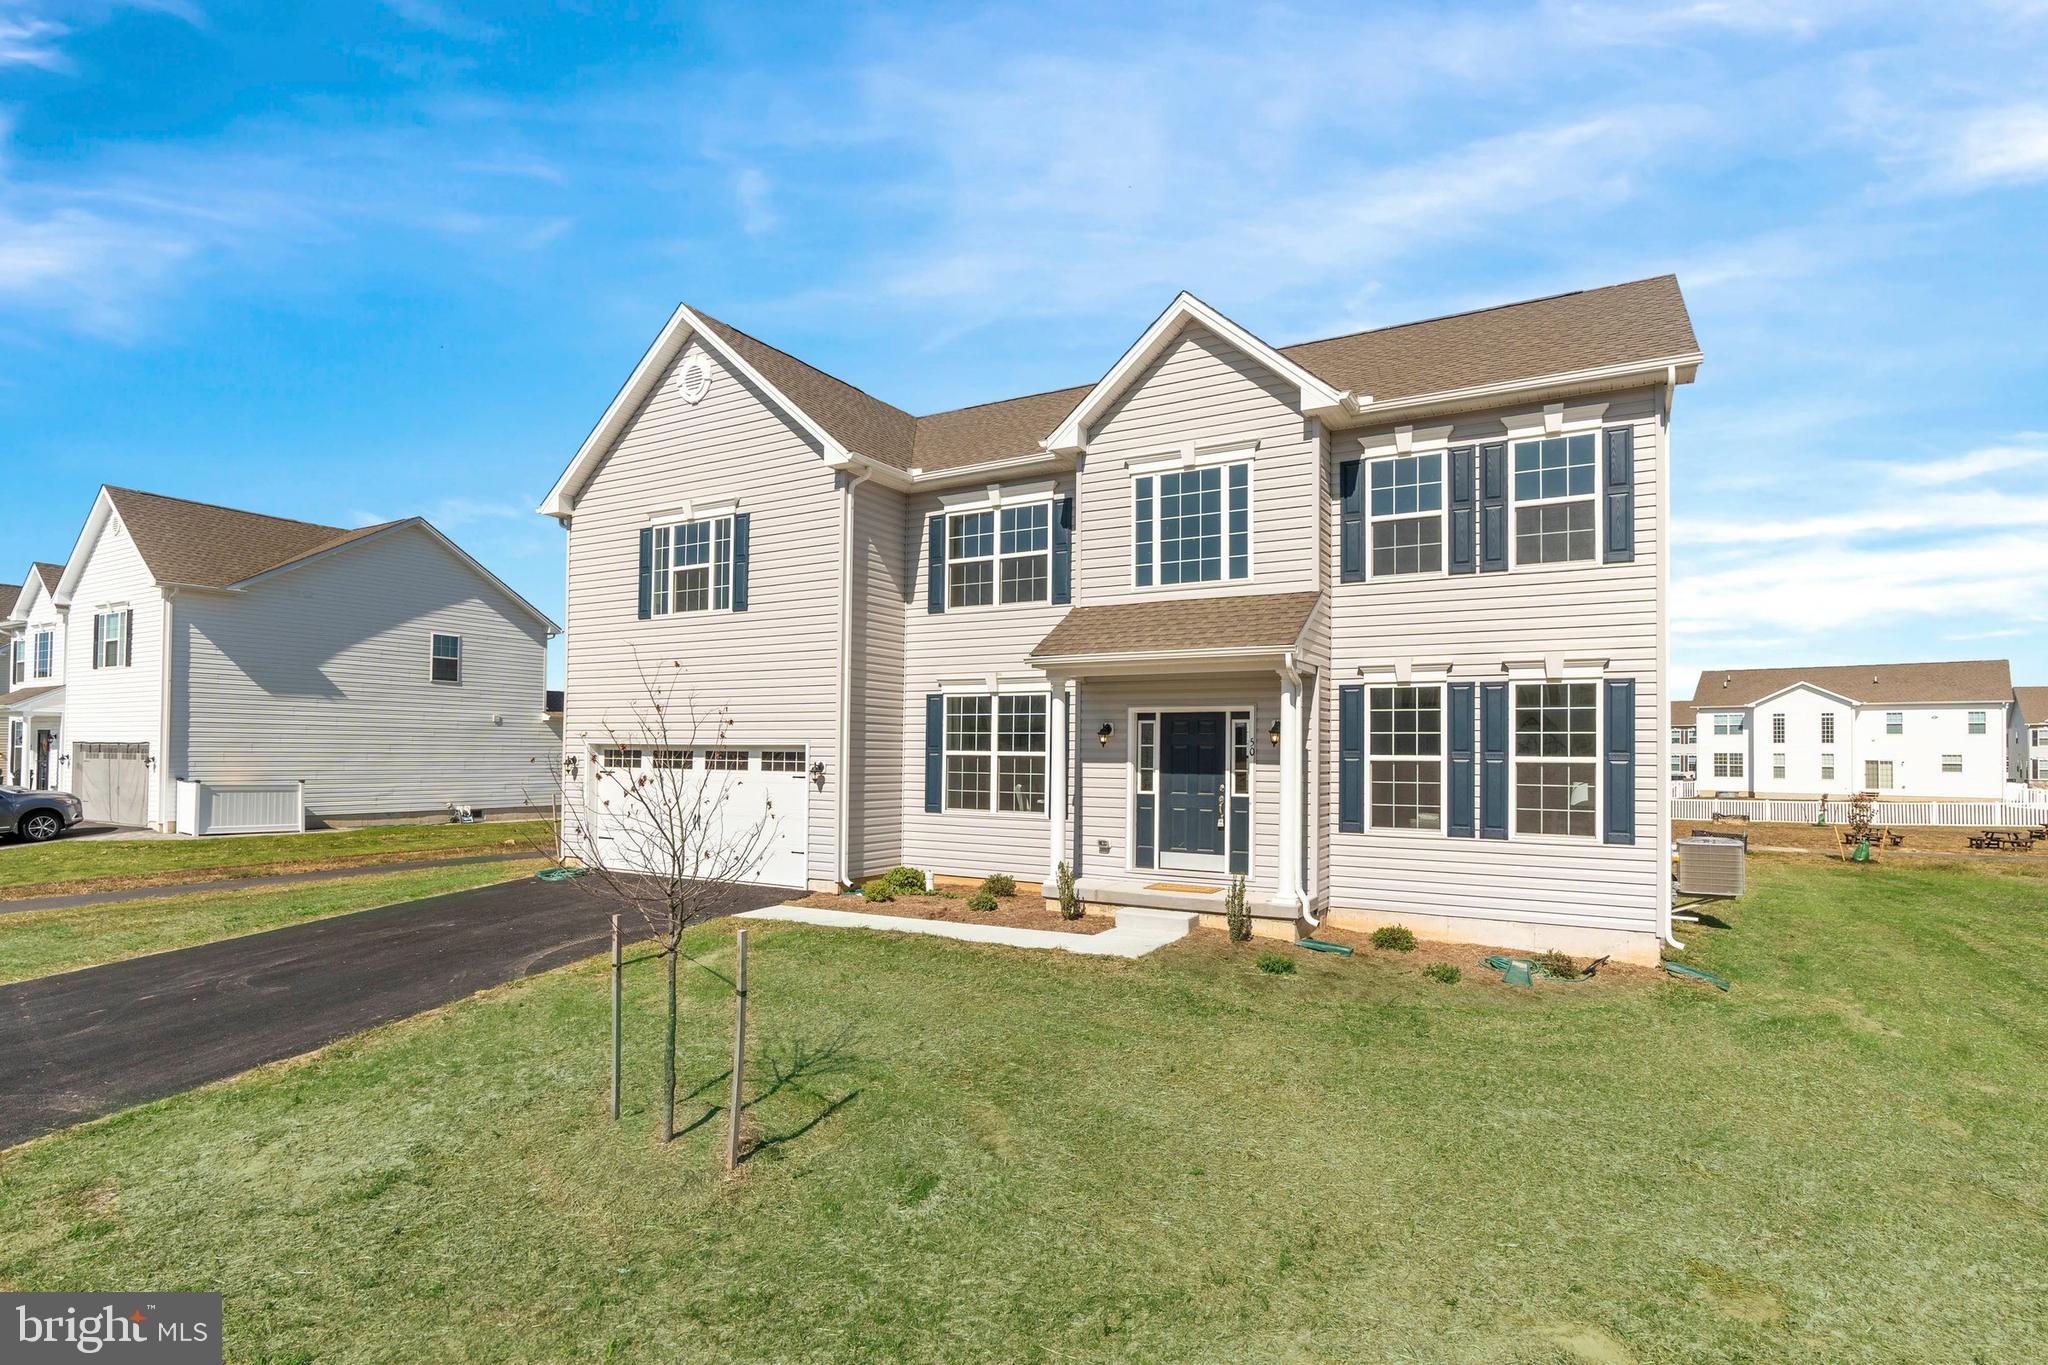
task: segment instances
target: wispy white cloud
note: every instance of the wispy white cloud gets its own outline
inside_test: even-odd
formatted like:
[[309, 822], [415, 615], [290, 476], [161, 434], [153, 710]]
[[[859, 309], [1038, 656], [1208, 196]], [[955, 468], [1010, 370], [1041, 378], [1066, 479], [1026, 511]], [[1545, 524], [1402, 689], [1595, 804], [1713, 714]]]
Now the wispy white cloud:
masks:
[[742, 230], [754, 237], [775, 230], [780, 220], [772, 201], [772, 184], [767, 174], [758, 167], [742, 167], [734, 181], [734, 194]]
[[69, 70], [69, 64], [58, 43], [70, 30], [62, 23], [22, 13], [0, 13], [0, 66], [27, 66], [56, 71]]
[[385, 7], [409, 25], [460, 41], [482, 43], [495, 42], [502, 32], [493, 24], [472, 17], [451, 6], [431, 0], [383, 0]]
[[1933, 180], [1938, 186], [1958, 190], [1974, 190], [2002, 184], [2024, 184], [2048, 180], [2048, 101], [2025, 101], [1972, 112], [1958, 120], [1934, 150]]
[[1927, 485], [1946, 485], [2027, 468], [2048, 462], [2048, 435], [2027, 432], [2014, 443], [1986, 446], [1951, 458], [1890, 464], [1880, 467], [1890, 476], [1904, 483]]

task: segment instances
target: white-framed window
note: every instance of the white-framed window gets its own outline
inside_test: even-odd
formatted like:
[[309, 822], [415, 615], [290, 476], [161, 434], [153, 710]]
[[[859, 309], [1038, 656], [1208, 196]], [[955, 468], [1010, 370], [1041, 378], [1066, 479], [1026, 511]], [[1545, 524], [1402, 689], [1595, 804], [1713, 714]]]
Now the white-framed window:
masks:
[[1773, 764], [1772, 773], [1774, 780], [1785, 780], [1787, 771], [1787, 755], [1782, 752], [1773, 753]]
[[1157, 762], [1157, 714], [1147, 713], [1139, 716], [1136, 723], [1137, 733], [1137, 772], [1138, 792], [1145, 794], [1155, 792], [1155, 774]]
[[1824, 744], [1831, 744], [1836, 742], [1836, 718], [1834, 713], [1828, 712], [1820, 715], [1820, 741]]
[[649, 751], [652, 769], [666, 771], [687, 771], [694, 767], [694, 752], [688, 748], [665, 747], [656, 747]]
[[94, 644], [97, 666], [104, 669], [124, 666], [131, 657], [128, 647], [128, 630], [129, 614], [125, 609], [96, 614]]
[[761, 771], [770, 773], [800, 774], [805, 771], [805, 754], [803, 750], [762, 750], [761, 755]]
[[658, 616], [730, 609], [733, 554], [733, 517], [725, 515], [652, 527], [650, 614]]
[[1442, 823], [1443, 747], [1443, 691], [1439, 685], [1376, 686], [1369, 689], [1370, 825], [1376, 829], [1439, 830]]
[[1714, 756], [1714, 775], [1718, 778], [1732, 778], [1739, 779], [1744, 776], [1744, 755], [1740, 752], [1717, 752]]
[[1049, 693], [1024, 693], [995, 695], [948, 695], [945, 700], [944, 807], [950, 810], [1039, 814], [1045, 813], [1049, 718]]
[[1513, 447], [1515, 521], [1515, 562], [1520, 565], [1594, 560], [1596, 556], [1596, 433], [1585, 433], [1516, 442]]
[[1889, 760], [1865, 760], [1865, 786], [1867, 790], [1878, 791], [1891, 790], [1894, 785], [1894, 763]]
[[54, 644], [54, 631], [43, 630], [35, 633], [33, 639], [33, 676], [38, 679], [46, 679], [53, 676], [55, 655]]
[[1831, 752], [1823, 752], [1820, 756], [1820, 778], [1825, 781], [1834, 781], [1836, 774], [1835, 755]]
[[1970, 735], [1983, 735], [1987, 733], [1987, 711], [1969, 711], [1967, 715], [1967, 730]]
[[1774, 713], [1771, 718], [1772, 744], [1782, 744], [1786, 743], [1787, 725], [1787, 720], [1784, 713]]
[[1137, 586], [1174, 586], [1249, 579], [1251, 573], [1250, 462], [1242, 461], [1140, 475], [1133, 480], [1134, 547], [1134, 580]]
[[1048, 602], [1051, 578], [1051, 503], [1049, 499], [949, 514], [947, 520], [947, 607], [951, 609], [1004, 604]]
[[2031, 735], [2031, 743], [2037, 747], [2048, 747], [2048, 726], [2041, 726], [2032, 728]]
[[1720, 736], [1740, 735], [1744, 733], [1744, 717], [1741, 713], [1717, 714], [1714, 719], [1713, 734]]
[[1687, 754], [1683, 755], [1673, 754], [1671, 762], [1671, 773], [1674, 778], [1682, 780], [1696, 780], [1698, 765], [1697, 755]]
[[643, 759], [643, 752], [640, 748], [626, 747], [607, 747], [598, 750], [598, 761], [602, 768], [632, 770], [640, 768]]
[[1889, 735], [1899, 735], [1903, 733], [1903, 712], [1886, 712], [1885, 721], [1885, 732]]
[[1232, 713], [1230, 718], [1232, 741], [1231, 770], [1231, 795], [1235, 797], [1250, 797], [1253, 751], [1252, 718], [1249, 713]]
[[462, 679], [462, 637], [453, 634], [433, 633], [431, 637], [430, 678], [433, 683], [460, 683]]
[[1593, 838], [1597, 828], [1598, 685], [1591, 682], [1548, 682], [1515, 685], [1514, 728], [1515, 832]]
[[26, 641], [18, 636], [9, 641], [8, 650], [10, 657], [9, 670], [10, 687], [17, 687], [26, 681], [27, 657]]
[[749, 770], [748, 750], [736, 749], [717, 748], [705, 751], [705, 768], [709, 771], [734, 772], [744, 772]]
[[2048, 781], [2048, 759], [2034, 759], [2032, 763], [2033, 771], [2033, 781]]
[[1941, 760], [1941, 771], [1946, 774], [1961, 774], [1964, 770], [1963, 756], [1959, 754], [1943, 754]]
[[1371, 546], [1371, 574], [1373, 578], [1443, 571], [1443, 454], [1439, 453], [1401, 456], [1372, 461], [1369, 468], [1369, 511]]

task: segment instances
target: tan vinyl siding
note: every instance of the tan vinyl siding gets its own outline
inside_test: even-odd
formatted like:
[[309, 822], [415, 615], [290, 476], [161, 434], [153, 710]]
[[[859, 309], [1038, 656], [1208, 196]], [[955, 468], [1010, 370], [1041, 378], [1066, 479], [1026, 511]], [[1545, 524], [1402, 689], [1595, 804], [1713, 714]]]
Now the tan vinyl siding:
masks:
[[849, 827], [850, 865], [854, 876], [883, 871], [903, 861], [906, 770], [905, 643], [907, 607], [917, 600], [912, 559], [905, 554], [906, 512], [902, 495], [869, 482], [855, 489], [853, 601], [855, 605], [851, 672], [855, 728], [848, 789], [852, 796]]
[[[936, 494], [910, 497], [903, 528], [904, 561], [913, 571], [904, 619], [904, 688], [900, 716], [902, 861], [943, 875], [976, 876], [1005, 871], [1023, 884], [1041, 882], [1050, 875], [1048, 816], [999, 811], [929, 813], [924, 808], [925, 696], [940, 691], [940, 681], [998, 676], [1013, 683], [1042, 684], [1045, 676], [1026, 661], [1030, 651], [1070, 609], [1067, 605], [1017, 604], [928, 612], [928, 520], [943, 506]], [[1071, 480], [1055, 482], [1054, 499], [1071, 494]]]
[[[174, 598], [171, 765], [173, 776], [220, 783], [303, 779], [309, 819], [423, 812], [458, 804], [497, 810], [545, 807], [553, 801], [559, 742], [543, 716], [546, 631], [530, 613], [448, 551], [430, 532], [412, 527], [261, 580], [232, 595], [185, 592]], [[461, 681], [436, 684], [429, 679], [431, 636], [437, 632], [461, 637]]]
[[[1260, 364], [1204, 328], [1189, 328], [1146, 368], [1095, 426], [1080, 476], [1080, 552], [1076, 560], [1076, 602], [1092, 605], [1181, 594], [1268, 593], [1316, 587], [1318, 479], [1314, 428], [1297, 411], [1297, 392]], [[1258, 441], [1251, 474], [1252, 539], [1250, 579], [1160, 588], [1136, 588], [1133, 582], [1133, 494], [1127, 461], [1171, 454], [1188, 444], [1240, 439]]]
[[[566, 750], [583, 756], [611, 730], [632, 731], [648, 700], [639, 672], [682, 669], [678, 700], [695, 704], [706, 740], [729, 715], [728, 741], [737, 745], [807, 745], [811, 762], [825, 764], [825, 783], [810, 793], [807, 867], [813, 881], [836, 877], [834, 806], [846, 777], [834, 751], [839, 687], [840, 500], [835, 477], [806, 438], [759, 394], [693, 338], [599, 466], [577, 503], [569, 534]], [[731, 501], [751, 517], [750, 606], [746, 613], [710, 612], [638, 619], [638, 534], [651, 515], [690, 501]], [[700, 360], [712, 373], [709, 390], [696, 405], [686, 403], [671, 381], [677, 368]]]
[[[1333, 610], [1330, 677], [1324, 703], [1334, 710], [1338, 683], [1393, 681], [1391, 674], [1358, 675], [1359, 669], [1396, 663], [1451, 665], [1453, 681], [1503, 680], [1501, 666], [1558, 659], [1607, 661], [1605, 677], [1636, 680], [1636, 844], [1610, 847], [1597, 839], [1458, 839], [1413, 832], [1338, 833], [1334, 792], [1323, 808], [1332, 907], [1572, 923], [1627, 930], [1653, 930], [1658, 922], [1666, 840], [1661, 822], [1669, 761], [1659, 617], [1661, 405], [1656, 392], [1634, 392], [1606, 402], [1604, 424], [1633, 426], [1635, 470], [1635, 559], [1629, 563], [1514, 568], [1507, 573], [1397, 577], [1356, 584], [1340, 584], [1334, 547], [1325, 551]], [[1500, 412], [1458, 418], [1452, 441], [1504, 440]], [[1332, 436], [1332, 462], [1356, 456], [1361, 432]], [[1334, 726], [1325, 733], [1325, 761], [1336, 765]], [[1513, 827], [1513, 777], [1508, 800]]]
[[[93, 546], [72, 593], [64, 638], [66, 687], [63, 749], [68, 756], [78, 743], [148, 743], [156, 765], [150, 768], [148, 818], [153, 824], [169, 818], [161, 793], [166, 767], [162, 760], [163, 598], [118, 516], [112, 514]], [[132, 666], [108, 669], [93, 669], [93, 618], [103, 610], [125, 608], [133, 611]], [[63, 786], [73, 765], [65, 763], [55, 778]]]

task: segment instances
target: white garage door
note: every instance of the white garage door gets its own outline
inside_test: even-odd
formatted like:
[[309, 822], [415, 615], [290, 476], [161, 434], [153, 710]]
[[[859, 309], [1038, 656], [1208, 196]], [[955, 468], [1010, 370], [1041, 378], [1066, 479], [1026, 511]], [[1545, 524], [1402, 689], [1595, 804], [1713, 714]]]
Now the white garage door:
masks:
[[586, 787], [590, 850], [583, 855], [603, 866], [625, 871], [662, 872], [679, 860], [685, 873], [774, 886], [801, 887], [807, 883], [808, 761], [803, 747], [700, 749], [649, 746], [595, 750]]

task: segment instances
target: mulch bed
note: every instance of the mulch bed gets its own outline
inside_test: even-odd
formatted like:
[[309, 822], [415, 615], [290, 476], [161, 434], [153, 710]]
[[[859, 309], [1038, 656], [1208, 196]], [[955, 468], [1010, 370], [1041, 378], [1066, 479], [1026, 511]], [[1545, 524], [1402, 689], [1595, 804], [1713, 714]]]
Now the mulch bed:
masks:
[[[1317, 940], [1353, 947], [1355, 956], [1347, 961], [1371, 960], [1382, 965], [1403, 968], [1418, 976], [1429, 963], [1444, 962], [1462, 969], [1461, 985], [1476, 981], [1484, 984], [1501, 985], [1501, 972], [1485, 965], [1487, 956], [1533, 959], [1534, 953], [1516, 949], [1418, 939], [1413, 951], [1382, 950], [1372, 946], [1370, 934], [1324, 926], [1312, 934]], [[1611, 961], [1601, 966], [1593, 979], [1576, 983], [1553, 980], [1538, 973], [1535, 979], [1536, 990], [1582, 990], [1604, 985], [1643, 985], [1670, 979], [1661, 969]], [[1573, 960], [1582, 968], [1594, 959], [1576, 955]], [[1263, 942], [1255, 938], [1246, 946], [1256, 948]]]
[[789, 903], [794, 905], [887, 916], [1002, 926], [1091, 935], [1115, 928], [1114, 916], [1089, 914], [1076, 921], [1063, 921], [1056, 911], [1046, 909], [1039, 895], [1022, 895], [1000, 898], [997, 910], [982, 912], [967, 908], [965, 896], [925, 895], [899, 896], [885, 903], [874, 903], [854, 894], [813, 893]]

